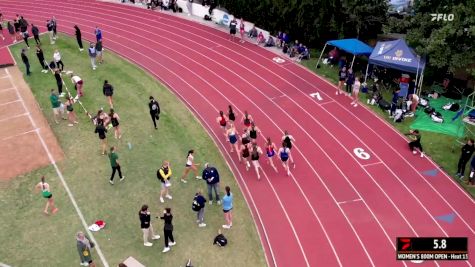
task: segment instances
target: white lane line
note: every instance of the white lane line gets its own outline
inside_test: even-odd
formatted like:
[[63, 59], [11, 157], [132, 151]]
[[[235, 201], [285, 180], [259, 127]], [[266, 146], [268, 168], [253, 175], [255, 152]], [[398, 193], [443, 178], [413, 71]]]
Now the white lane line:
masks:
[[337, 202], [338, 205], [344, 204], [358, 202], [363, 200], [360, 198], [356, 198], [358, 199], [349, 200], [345, 201]]
[[[104, 266], [105, 267], [110, 267], [102, 252], [100, 248], [99, 244], [92, 233], [89, 229], [83, 214], [80, 209], [72, 193], [56, 163], [54, 158], [44, 140], [40, 133], [37, 130], [36, 133], [51, 163], [54, 167], [58, 176], [60, 179], [74, 207], [88, 235], [95, 244], [96, 251], [98, 254]], [[15, 91], [23, 106], [27, 110], [25, 102], [20, 94], [18, 89], [14, 83], [12, 78], [8, 70], [9, 69], [5, 69], [9, 78], [15, 89]], [[30, 113], [26, 113], [30, 121], [34, 128], [38, 128]]]
[[23, 116], [29, 115], [29, 113], [25, 112], [27, 113], [24, 113], [12, 116], [6, 118], [0, 119], [0, 122], [6, 121], [12, 119], [17, 118]]
[[367, 164], [363, 164], [360, 166], [365, 167], [372, 166], [380, 164], [382, 164], [382, 162], [380, 161], [376, 162]]
[[33, 132], [37, 132], [40, 128], [36, 128], [34, 129], [33, 129], [29, 131], [27, 131], [20, 133], [10, 136], [3, 138], [2, 137], [2, 141], [8, 140], [19, 136], [28, 134]]
[[5, 103], [1, 103], [0, 106], [8, 105], [13, 103], [21, 101], [18, 99], [17, 100], [11, 101]]

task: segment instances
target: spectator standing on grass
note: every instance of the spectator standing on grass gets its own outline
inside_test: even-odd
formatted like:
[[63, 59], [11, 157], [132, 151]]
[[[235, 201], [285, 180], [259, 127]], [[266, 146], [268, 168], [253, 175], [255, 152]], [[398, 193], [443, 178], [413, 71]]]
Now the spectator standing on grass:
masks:
[[75, 125], [73, 124], [78, 124], [77, 117], [76, 115], [73, 107], [74, 101], [72, 97], [68, 97], [67, 101], [65, 103], [67, 113], [69, 121], [68, 127], [69, 126], [71, 127]]
[[347, 79], [347, 72], [346, 67], [342, 67], [339, 72], [338, 74], [339, 78], [338, 87], [336, 91], [336, 95], [343, 93], [343, 88], [344, 84]]
[[409, 137], [411, 141], [410, 143], [409, 141], [409, 147], [410, 149], [414, 155], [417, 154], [416, 148], [418, 148], [420, 151], [420, 155], [422, 158], [424, 153], [421, 143], [421, 135], [419, 131], [420, 130], [414, 129], [416, 130], [410, 130], [409, 133], [404, 134]]
[[31, 72], [30, 71], [30, 67], [29, 60], [26, 54], [26, 51], [28, 51], [24, 48], [22, 48], [21, 53], [21, 58], [24, 64], [25, 64], [26, 72], [27, 76], [30, 76]]
[[48, 216], [49, 212], [50, 207], [51, 209], [52, 214], [55, 214], [58, 210], [59, 209], [55, 207], [53, 196], [50, 189], [50, 185], [49, 184], [45, 182], [45, 178], [43, 175], [40, 182], [35, 186], [35, 190], [37, 193], [40, 189], [41, 191], [42, 197], [47, 199], [47, 201], [46, 205], [44, 209], [44, 213]]
[[58, 118], [59, 114], [65, 121], [66, 119], [64, 116], [64, 109], [62, 106], [61, 102], [59, 101], [59, 97], [55, 94], [54, 89], [51, 89], [50, 100], [52, 106], [54, 118], [55, 123], [58, 124]]
[[58, 49], [55, 49], [53, 56], [53, 58], [57, 68], [62, 72], [64, 71], [64, 64], [63, 64], [61, 55]]
[[97, 25], [95, 29], [96, 42], [102, 41], [102, 32], [101, 30]]
[[57, 21], [54, 15], [51, 20], [53, 32], [53, 39], [56, 40], [58, 38], [57, 33]]
[[173, 233], [173, 223], [172, 225], [173, 216], [171, 213], [171, 208], [166, 207], [168, 208], [165, 208], [163, 216], [159, 218], [163, 220], [164, 220], [164, 238], [165, 246], [162, 252], [165, 253], [171, 250], [169, 246], [173, 246], [177, 244], [174, 240]]
[[346, 80], [346, 91], [349, 97], [350, 96], [351, 96], [353, 84], [355, 83], [355, 76], [351, 67], [350, 69], [348, 69]]
[[83, 49], [82, 36], [81, 31], [77, 25], [74, 26], [76, 39], [79, 47], [80, 52], [81, 51], [83, 51]]
[[97, 59], [96, 57], [98, 63], [101, 64], [103, 63], [103, 51], [102, 40], [101, 40], [96, 43], [96, 55]]
[[226, 229], [230, 229], [232, 226], [232, 219], [233, 199], [233, 195], [230, 190], [230, 188], [231, 187], [227, 186], [225, 188], [226, 193], [223, 197], [223, 202], [222, 206], [225, 220], [226, 224], [224, 225], [221, 226]]
[[74, 85], [76, 92], [77, 90], [77, 95], [80, 97], [84, 96], [83, 87], [84, 83], [82, 79], [79, 76], [72, 73], [71, 74], [71, 81]]
[[95, 44], [93, 43], [91, 43], [89, 49], [88, 48], [88, 53], [91, 63], [92, 69], [95, 70], [96, 70], [97, 67], [96, 64], [97, 50], [96, 52]]
[[120, 119], [119, 115], [116, 113], [115, 113], [114, 109], [110, 109], [109, 117], [110, 117], [111, 122], [112, 126], [114, 129], [114, 135], [116, 139], [121, 139], [121, 131], [119, 123]]
[[234, 16], [229, 25], [230, 31], [230, 40], [233, 41], [235, 40], [235, 36], [237, 29], [237, 25], [238, 23], [235, 17]]
[[474, 176], [475, 172], [475, 157], [473, 157], [470, 164], [471, 166], [471, 170], [470, 174], [466, 183], [469, 187], [475, 187], [475, 180]]
[[394, 90], [393, 93], [390, 109], [390, 118], [392, 118], [393, 117], [397, 107], [397, 105], [399, 98], [400, 89], [398, 88]]
[[114, 90], [113, 86], [110, 84], [109, 84], [108, 80], [105, 80], [104, 82], [103, 89], [103, 93], [107, 98], [111, 109], [112, 107], [113, 109], [113, 100], [112, 98]]
[[192, 209], [197, 212], [197, 222], [199, 227], [205, 227], [206, 225], [204, 222], [205, 205], [207, 200], [202, 196], [202, 192], [201, 189], [198, 189], [198, 191], [195, 195], [195, 196], [193, 200]]
[[87, 238], [83, 232], [78, 232], [76, 236], [77, 245], [77, 249], [80, 257], [82, 267], [83, 266], [95, 267], [96, 266], [93, 260], [91, 255], [91, 251], [94, 246], [94, 244], [88, 237]]
[[144, 204], [139, 212], [139, 216], [141, 227], [143, 234], [144, 247], [145, 246], [150, 247], [154, 244], [148, 241], [151, 240], [156, 240], [160, 238], [160, 235], [155, 235], [154, 232], [153, 227], [151, 223], [151, 214], [149, 210], [148, 209], [148, 205]]
[[212, 205], [213, 199], [213, 190], [214, 190], [217, 203], [219, 206], [221, 203], [219, 193], [219, 187], [220, 177], [218, 172], [216, 168], [209, 165], [211, 164], [207, 163], [204, 165], [205, 168], [202, 173], [202, 177], [205, 181], [206, 180], [208, 192], [209, 204]]
[[164, 197], [168, 198], [168, 199], [172, 200], [172, 196], [169, 193], [169, 188], [171, 184], [169, 180], [171, 179], [172, 171], [170, 167], [170, 163], [167, 160], [163, 161], [162, 166], [161, 168], [157, 170], [157, 177], [160, 181], [161, 182], [160, 201], [162, 203], [164, 203]]
[[157, 125], [156, 123], [159, 119], [160, 112], [160, 108], [159, 103], [155, 100], [153, 96], [150, 96], [149, 99], [150, 100], [149, 105], [150, 116], [151, 116], [155, 129], [157, 129]]
[[63, 87], [62, 81], [61, 74], [59, 69], [55, 69], [54, 72], [54, 76], [56, 80], [58, 91], [59, 96], [61, 97], [65, 96], [64, 95], [62, 91], [62, 85]]
[[32, 24], [31, 25], [31, 30], [34, 37], [34, 39], [37, 45], [41, 43], [39, 35], [40, 34], [39, 29], [36, 25]]
[[472, 156], [475, 150], [474, 144], [474, 140], [473, 139], [469, 139], [466, 144], [462, 147], [461, 152], [461, 154], [458, 163], [456, 176], [458, 176], [462, 181], [465, 173], [465, 169], [466, 165]]
[[54, 39], [55, 41], [53, 30], [53, 24], [51, 20], [47, 20], [46, 22], [46, 26], [48, 33], [49, 38], [50, 40], [50, 44], [54, 44], [55, 43]]
[[109, 181], [112, 186], [114, 184], [113, 180], [115, 176], [116, 171], [117, 171], [119, 175], [120, 181], [123, 181], [125, 178], [125, 176], [122, 176], [121, 167], [119, 162], [119, 158], [118, 154], [117, 154], [114, 146], [113, 145], [110, 149], [110, 153], [108, 155], [110, 162], [112, 170], [112, 173]]
[[95, 129], [95, 133], [97, 133], [99, 138], [101, 141], [102, 156], [103, 154], [104, 156], [106, 152], [107, 142], [106, 136], [107, 130], [104, 125], [104, 121], [100, 119], [98, 119], [97, 124]]

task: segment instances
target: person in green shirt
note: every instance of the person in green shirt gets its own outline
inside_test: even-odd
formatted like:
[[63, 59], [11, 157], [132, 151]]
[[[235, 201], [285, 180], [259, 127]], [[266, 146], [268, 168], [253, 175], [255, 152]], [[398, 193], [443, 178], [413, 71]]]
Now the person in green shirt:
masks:
[[58, 116], [61, 116], [65, 121], [66, 119], [64, 112], [64, 108], [63, 108], [58, 96], [54, 91], [54, 89], [51, 89], [51, 94], [49, 98], [52, 106], [54, 118], [55, 123], [58, 124]]
[[121, 170], [119, 162], [119, 157], [115, 150], [115, 148], [113, 145], [110, 149], [110, 153], [108, 154], [110, 161], [110, 163], [112, 168], [112, 172], [109, 183], [113, 185], [114, 183], [113, 181], [116, 171], [118, 172], [120, 179], [120, 181], [123, 181], [125, 178], [125, 176], [122, 176]]

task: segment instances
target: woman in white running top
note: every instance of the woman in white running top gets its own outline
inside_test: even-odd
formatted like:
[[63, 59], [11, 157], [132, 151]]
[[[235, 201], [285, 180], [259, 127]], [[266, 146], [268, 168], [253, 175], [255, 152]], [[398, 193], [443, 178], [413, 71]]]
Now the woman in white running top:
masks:
[[355, 82], [354, 82], [352, 91], [354, 99], [351, 103], [352, 106], [357, 107], [358, 105], [359, 94], [361, 85], [361, 82], [360, 82], [358, 77], [355, 77]]
[[184, 172], [181, 178], [181, 180], [183, 183], [187, 183], [186, 178], [191, 170], [193, 170], [196, 179], [201, 179], [201, 176], [198, 176], [198, 173], [197, 166], [199, 166], [199, 164], [195, 164], [194, 161], [194, 155], [193, 157], [194, 150], [189, 150], [188, 152], [187, 159]]

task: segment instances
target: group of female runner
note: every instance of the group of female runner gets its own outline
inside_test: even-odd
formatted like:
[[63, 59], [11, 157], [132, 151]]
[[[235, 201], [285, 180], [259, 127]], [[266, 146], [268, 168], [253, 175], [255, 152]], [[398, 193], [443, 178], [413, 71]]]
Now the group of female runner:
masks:
[[[241, 122], [244, 126], [240, 136], [235, 123], [236, 117], [231, 105], [229, 105], [227, 115], [222, 111], [219, 112], [219, 116], [215, 119], [223, 129], [226, 137], [226, 141], [230, 143], [231, 151], [232, 152], [236, 151], [239, 162], [245, 162], [246, 171], [250, 169], [252, 164], [256, 172], [258, 179], [260, 179], [260, 170], [262, 168], [259, 162], [259, 158], [263, 153], [262, 149], [258, 146], [257, 138], [261, 131], [255, 124], [255, 122], [251, 115], [245, 110]], [[285, 131], [281, 141], [282, 141], [282, 146], [277, 150], [275, 143], [273, 143], [270, 137], [266, 137], [265, 150], [267, 158], [267, 162], [277, 173], [278, 171], [273, 161], [274, 156], [278, 155], [288, 176], [290, 176], [290, 170], [289, 161], [291, 162], [294, 168], [296, 167], [290, 152], [295, 139]]]

